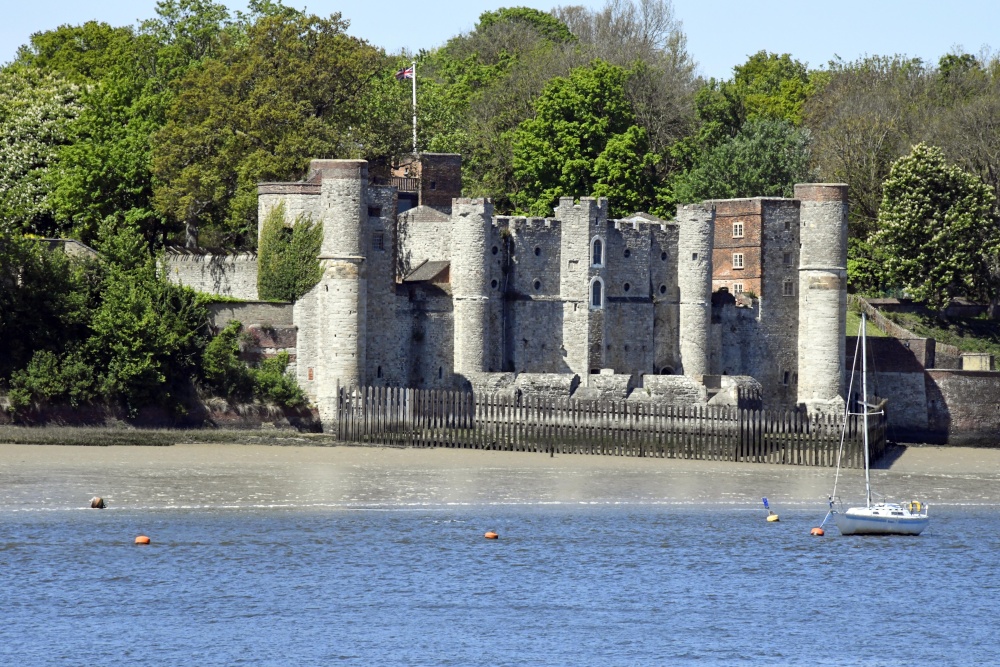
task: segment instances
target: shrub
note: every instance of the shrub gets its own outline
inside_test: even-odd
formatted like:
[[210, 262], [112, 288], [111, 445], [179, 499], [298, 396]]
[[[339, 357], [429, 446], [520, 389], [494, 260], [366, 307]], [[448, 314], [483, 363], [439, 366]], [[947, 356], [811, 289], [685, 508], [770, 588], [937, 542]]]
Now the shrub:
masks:
[[270, 211], [264, 219], [258, 251], [258, 297], [263, 300], [294, 301], [303, 296], [318, 283], [322, 274], [318, 258], [321, 249], [323, 228], [321, 223], [314, 223], [310, 217], [301, 215], [296, 218], [291, 228], [285, 226], [285, 208], [283, 202]]

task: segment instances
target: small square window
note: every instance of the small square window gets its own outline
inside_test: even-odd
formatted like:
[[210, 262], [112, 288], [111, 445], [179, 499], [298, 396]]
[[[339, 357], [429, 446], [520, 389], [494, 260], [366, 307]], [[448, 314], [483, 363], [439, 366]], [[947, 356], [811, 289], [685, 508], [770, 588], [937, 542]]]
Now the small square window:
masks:
[[785, 280], [783, 283], [783, 296], [794, 296], [794, 284], [792, 280]]
[[733, 293], [736, 294], [742, 293], [744, 292], [744, 288], [742, 283], [734, 283], [733, 286]]
[[381, 207], [376, 207], [368, 206], [368, 217], [381, 217]]
[[732, 263], [733, 269], [744, 269], [744, 257], [743, 253], [733, 253]]
[[783, 255], [783, 265], [787, 266], [791, 266], [792, 262], [792, 254], [789, 252], [785, 252]]
[[743, 238], [744, 234], [744, 222], [733, 222], [733, 238]]
[[372, 249], [379, 251], [384, 251], [384, 232], [375, 232], [372, 237]]

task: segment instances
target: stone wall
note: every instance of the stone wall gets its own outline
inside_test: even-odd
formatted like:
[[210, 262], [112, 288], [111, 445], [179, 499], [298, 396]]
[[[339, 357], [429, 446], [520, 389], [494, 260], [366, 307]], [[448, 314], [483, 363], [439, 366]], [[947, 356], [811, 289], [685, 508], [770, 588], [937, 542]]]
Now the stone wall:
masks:
[[171, 282], [189, 287], [201, 292], [249, 300], [257, 300], [257, 258], [255, 253], [229, 253], [213, 254], [206, 251], [193, 251], [177, 248], [170, 248], [164, 256], [163, 269]]
[[216, 329], [221, 330], [231, 321], [236, 320], [247, 326], [254, 325], [281, 327], [289, 327], [294, 325], [294, 305], [290, 303], [281, 303], [254, 301], [242, 303], [214, 303], [207, 306], [210, 324]]
[[934, 369], [926, 372], [927, 418], [928, 437], [927, 442], [944, 442], [957, 445], [984, 445], [995, 446], [1000, 443], [1000, 373], [980, 371], [958, 371]]
[[396, 227], [398, 256], [396, 273], [402, 279], [425, 261], [446, 261], [451, 259], [451, 217], [432, 208], [422, 207], [403, 212], [398, 216]]

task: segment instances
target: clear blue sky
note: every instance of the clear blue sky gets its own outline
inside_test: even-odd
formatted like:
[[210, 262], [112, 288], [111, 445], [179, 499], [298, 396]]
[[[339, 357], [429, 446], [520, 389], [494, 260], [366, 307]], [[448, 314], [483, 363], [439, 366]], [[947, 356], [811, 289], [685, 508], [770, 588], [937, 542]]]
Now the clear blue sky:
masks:
[[[966, 52], [977, 53], [985, 46], [1000, 47], [1000, 2], [984, 0], [844, 0], [840, 2], [817, 3], [802, 0], [673, 0], [676, 16], [682, 21], [689, 48], [704, 75], [729, 79], [733, 67], [760, 50], [790, 54], [813, 67], [822, 66], [837, 54], [848, 61], [867, 54], [916, 56], [931, 62], [960, 45]], [[591, 7], [603, 6], [605, 0], [567, 0], [552, 2], [532, 0], [445, 0], [413, 2], [394, 0], [309, 0], [288, 0], [284, 3], [324, 16], [338, 10], [352, 23], [350, 33], [394, 53], [404, 47], [414, 50], [439, 46], [450, 37], [471, 29], [482, 11], [505, 6], [530, 6], [546, 10], [558, 4], [584, 4]], [[104, 0], [92, 3], [76, 0], [3, 0], [3, 20], [0, 24], [0, 62], [9, 62], [33, 32], [50, 29], [62, 24], [77, 24], [94, 19], [117, 25], [128, 25], [155, 15], [156, 0]], [[245, 9], [245, 0], [226, 0], [231, 9]]]

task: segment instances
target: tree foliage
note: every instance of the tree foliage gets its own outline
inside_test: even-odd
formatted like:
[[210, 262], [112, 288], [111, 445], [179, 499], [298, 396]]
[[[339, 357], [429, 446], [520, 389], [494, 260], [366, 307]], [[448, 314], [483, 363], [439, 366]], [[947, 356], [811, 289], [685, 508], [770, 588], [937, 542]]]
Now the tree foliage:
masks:
[[255, 399], [283, 406], [293, 407], [305, 404], [305, 396], [292, 377], [286, 372], [289, 361], [288, 352], [281, 352], [273, 357], [265, 359], [255, 366], [249, 366], [239, 358], [240, 347], [245, 333], [240, 322], [232, 321], [209, 342], [204, 351], [203, 364], [206, 384], [218, 395], [237, 402], [248, 402]]
[[286, 212], [283, 202], [268, 212], [263, 222], [258, 253], [258, 297], [264, 300], [294, 301], [302, 297], [317, 284], [323, 275], [318, 259], [322, 243], [323, 230], [322, 223], [313, 222], [308, 216], [299, 215], [290, 227], [286, 226]]
[[637, 126], [634, 112], [625, 92], [629, 71], [598, 60], [588, 66], [574, 69], [569, 76], [552, 79], [535, 104], [535, 117], [525, 121], [517, 128], [513, 138], [513, 158], [514, 174], [520, 186], [514, 201], [518, 209], [532, 215], [550, 215], [559, 197], [577, 197], [600, 193], [611, 195], [612, 213], [632, 213], [631, 206], [648, 207], [652, 198], [652, 173], [648, 168], [655, 159], [648, 155], [648, 144], [645, 131]]
[[69, 126], [80, 112], [78, 87], [58, 75], [18, 64], [0, 69], [0, 227], [50, 236], [55, 230], [51, 197], [45, 183], [59, 150], [70, 140]]
[[761, 196], [792, 197], [794, 184], [812, 180], [810, 170], [809, 133], [785, 120], [756, 119], [745, 123], [736, 136], [709, 149], [698, 159], [694, 167], [678, 176], [673, 185], [673, 195], [677, 201], [686, 203], [704, 200]]
[[[360, 157], [385, 162], [390, 155], [373, 152], [373, 138], [382, 135], [405, 141], [405, 129], [393, 132], [381, 118], [368, 116], [366, 100], [390, 67], [382, 52], [345, 33], [347, 23], [337, 14], [325, 19], [297, 12], [262, 17], [247, 28], [245, 36], [223, 35], [218, 56], [199, 63], [176, 82], [176, 97], [169, 109], [165, 126], [152, 137], [156, 208], [166, 216], [190, 227], [209, 226], [221, 230], [223, 241], [251, 246], [256, 242], [256, 183], [267, 180], [292, 180], [302, 174], [310, 157]], [[390, 154], [400, 152], [398, 144], [380, 146]]]
[[872, 238], [872, 247], [877, 249], [878, 274], [884, 284], [900, 286], [915, 298], [935, 308], [943, 308], [953, 296], [990, 300], [998, 287], [997, 263], [1000, 258], [1000, 231], [992, 214], [993, 198], [989, 188], [976, 177], [947, 162], [941, 149], [925, 144], [917, 144], [908, 155], [894, 163], [884, 184], [883, 200], [879, 210], [878, 229]]

